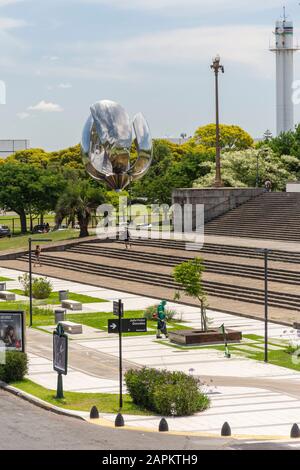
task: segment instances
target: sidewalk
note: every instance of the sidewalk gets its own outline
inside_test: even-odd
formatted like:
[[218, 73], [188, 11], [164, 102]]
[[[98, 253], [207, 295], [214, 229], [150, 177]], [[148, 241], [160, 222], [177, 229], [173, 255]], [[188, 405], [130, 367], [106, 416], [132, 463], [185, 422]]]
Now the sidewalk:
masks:
[[[212, 349], [200, 349], [180, 350], [157, 342], [154, 336], [131, 336], [123, 338], [123, 353], [125, 367], [147, 366], [172, 370], [179, 370], [199, 376], [206, 382], [204, 388], [211, 400], [211, 406], [209, 410], [191, 417], [173, 418], [168, 419], [170, 431], [220, 434], [220, 429], [225, 421], [229, 422], [234, 434], [284, 437], [288, 439], [291, 427], [296, 422], [300, 423], [300, 393], [299, 388], [300, 372], [240, 357], [225, 358], [223, 352]], [[99, 331], [100, 336], [77, 335], [70, 340], [69, 373], [64, 379], [64, 389], [70, 391], [100, 393], [118, 393], [118, 338]], [[28, 348], [30, 363], [28, 378], [49, 389], [56, 389], [57, 374], [52, 370], [52, 335], [35, 330], [30, 330], [28, 336]], [[108, 303], [84, 304], [83, 312], [91, 312], [112, 311], [112, 301], [122, 297], [126, 309], [141, 309], [154, 304], [157, 300], [68, 281], [51, 279], [55, 290], [65, 289], [107, 299]], [[264, 326], [263, 322], [209, 310], [208, 315], [216, 327], [224, 323], [229, 328], [241, 329], [244, 334], [254, 334], [263, 336]], [[178, 316], [182, 316], [185, 325], [198, 329], [200, 325], [199, 309], [169, 302], [169, 306], [176, 309]], [[157, 430], [160, 417], [125, 416], [126, 424], [131, 427], [137, 427], [150, 430]], [[295, 330], [276, 324], [270, 323], [269, 333], [274, 342], [273, 349], [283, 341], [295, 336]], [[18, 287], [17, 277], [21, 273], [11, 270], [1, 269], [1, 275], [16, 279], [7, 283], [8, 290]], [[102, 418], [113, 424], [115, 416], [104, 414], [99, 410]], [[243, 347], [251, 348], [251, 341]], [[87, 412], [81, 415], [87, 418]]]

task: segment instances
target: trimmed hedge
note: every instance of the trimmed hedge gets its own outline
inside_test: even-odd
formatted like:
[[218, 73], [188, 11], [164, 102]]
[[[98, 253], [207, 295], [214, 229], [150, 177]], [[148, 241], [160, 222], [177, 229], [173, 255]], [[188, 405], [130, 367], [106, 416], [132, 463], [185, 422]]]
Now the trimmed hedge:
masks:
[[13, 382], [22, 381], [24, 377], [28, 371], [28, 359], [26, 354], [21, 352], [12, 351], [8, 351], [6, 354], [5, 364], [0, 364], [0, 380], [8, 384]]
[[170, 372], [166, 370], [159, 370], [147, 368], [139, 370], [130, 369], [125, 373], [125, 380], [127, 389], [134, 403], [139, 406], [155, 413], [166, 416], [187, 416], [204, 410], [209, 407], [210, 402], [207, 396], [200, 391], [201, 384], [199, 379], [181, 372]]

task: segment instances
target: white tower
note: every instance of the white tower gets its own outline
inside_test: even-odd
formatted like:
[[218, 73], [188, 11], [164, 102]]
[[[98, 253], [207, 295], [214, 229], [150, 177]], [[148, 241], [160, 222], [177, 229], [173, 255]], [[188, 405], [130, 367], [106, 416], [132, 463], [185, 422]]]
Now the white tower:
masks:
[[276, 105], [277, 127], [277, 135], [284, 132], [294, 129], [294, 108], [292, 100], [294, 73], [293, 57], [298, 48], [294, 47], [293, 36], [293, 21], [286, 21], [285, 10], [283, 20], [276, 21], [275, 36], [275, 47], [270, 49], [270, 50], [276, 54]]

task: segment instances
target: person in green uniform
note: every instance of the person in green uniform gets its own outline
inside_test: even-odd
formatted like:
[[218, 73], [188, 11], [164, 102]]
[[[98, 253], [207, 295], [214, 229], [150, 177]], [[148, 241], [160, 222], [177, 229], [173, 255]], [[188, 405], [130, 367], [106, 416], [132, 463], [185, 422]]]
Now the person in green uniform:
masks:
[[165, 307], [167, 302], [164, 300], [162, 301], [161, 301], [157, 308], [157, 316], [156, 314], [157, 320], [157, 333], [156, 338], [158, 339], [162, 338], [161, 334], [164, 334], [167, 339], [168, 337], [166, 322], [166, 318]]

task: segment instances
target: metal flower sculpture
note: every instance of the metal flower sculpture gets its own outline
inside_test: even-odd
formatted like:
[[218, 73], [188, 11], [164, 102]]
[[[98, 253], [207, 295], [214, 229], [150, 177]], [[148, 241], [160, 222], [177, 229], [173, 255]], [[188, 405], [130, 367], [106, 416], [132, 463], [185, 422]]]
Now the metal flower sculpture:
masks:
[[[111, 188], [117, 190], [122, 190], [132, 182], [142, 177], [148, 170], [151, 164], [152, 158], [152, 141], [148, 125], [143, 115], [139, 113], [135, 116], [132, 124], [126, 111], [118, 104], [112, 101], [106, 100], [98, 102], [91, 106], [91, 113], [84, 127], [81, 146], [83, 158], [86, 170], [94, 179], [106, 181]], [[130, 160], [130, 153], [133, 141], [135, 141], [138, 157], [132, 164]]]

